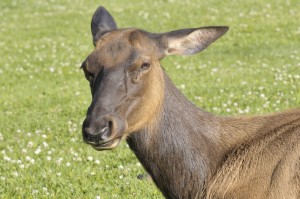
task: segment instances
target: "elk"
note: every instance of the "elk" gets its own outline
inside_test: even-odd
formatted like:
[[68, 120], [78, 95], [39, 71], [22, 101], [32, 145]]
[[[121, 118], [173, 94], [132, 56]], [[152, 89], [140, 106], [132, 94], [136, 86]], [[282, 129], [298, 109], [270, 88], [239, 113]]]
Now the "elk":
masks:
[[262, 116], [234, 116], [222, 117], [211, 114], [197, 107], [184, 96], [173, 84], [160, 64], [160, 60], [168, 55], [189, 55], [197, 53], [203, 50], [227, 31], [229, 27], [223, 26], [213, 26], [179, 30], [163, 33], [151, 33], [140, 29], [130, 28], [119, 29], [112, 15], [103, 7], [99, 7], [94, 13], [91, 23], [91, 31], [95, 48], [82, 64], [86, 79], [90, 82], [92, 101], [82, 126], [83, 140], [97, 150], [110, 150], [116, 148], [121, 140], [126, 140], [130, 148], [166, 198], [176, 199], [195, 198], [223, 198], [284, 199], [300, 199], [300, 108], [279, 113]]

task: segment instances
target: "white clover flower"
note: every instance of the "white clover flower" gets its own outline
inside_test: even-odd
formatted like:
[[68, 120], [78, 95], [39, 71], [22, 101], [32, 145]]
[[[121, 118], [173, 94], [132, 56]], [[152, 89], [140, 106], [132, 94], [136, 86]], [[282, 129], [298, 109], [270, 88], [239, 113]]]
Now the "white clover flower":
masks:
[[30, 163], [33, 164], [35, 163], [35, 160], [34, 159], [30, 159]]
[[218, 68], [214, 68], [210, 71], [213, 73], [216, 73], [218, 70]]
[[182, 89], [185, 89], [186, 88], [185, 84], [181, 84], [179, 87]]
[[5, 161], [10, 162], [11, 160], [11, 158], [7, 156], [4, 156], [3, 158]]
[[246, 113], [249, 113], [250, 111], [250, 107], [245, 107], [247, 108], [243, 111]]
[[38, 190], [33, 190], [32, 193], [34, 194], [38, 193]]
[[56, 162], [56, 163], [60, 165], [63, 159], [63, 157], [62, 159], [61, 157], [57, 159]]
[[44, 148], [48, 148], [49, 145], [45, 142], [43, 142], [43, 144]]
[[38, 128], [35, 132], [36, 134], [40, 134], [42, 131], [39, 129]]
[[37, 148], [34, 153], [37, 155], [41, 153], [41, 149], [39, 148]]
[[261, 98], [265, 98], [265, 94], [261, 93], [260, 96]]
[[33, 146], [33, 142], [29, 141], [27, 144], [28, 149], [29, 148], [32, 148]]
[[19, 175], [19, 174], [20, 173], [16, 172], [11, 173], [16, 177], [20, 176]]
[[49, 67], [49, 70], [52, 74], [55, 70], [55, 68], [53, 67]]
[[28, 156], [26, 156], [25, 159], [26, 161], [30, 161], [32, 159]]

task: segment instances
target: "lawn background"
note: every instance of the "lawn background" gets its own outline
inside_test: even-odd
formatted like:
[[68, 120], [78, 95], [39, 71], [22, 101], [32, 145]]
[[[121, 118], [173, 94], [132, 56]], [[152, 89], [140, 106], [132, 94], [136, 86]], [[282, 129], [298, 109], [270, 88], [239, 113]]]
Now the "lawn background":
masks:
[[176, 85], [192, 101], [206, 110], [221, 115], [260, 114], [300, 107], [300, 2], [296, 0], [269, 0], [265, 1], [221, 0], [202, 1], [180, 0], [139, 1], [119, 0], [90, 1], [78, 0], [50, 0], [46, 1], [20, 0], [1, 0], [0, 5], [0, 169], [0, 198], [163, 198], [151, 181], [137, 179], [137, 175], [145, 172], [124, 141], [117, 149], [112, 151], [98, 152], [83, 143], [81, 136], [81, 125], [91, 98], [88, 84], [79, 68], [83, 60], [93, 49], [90, 27], [90, 21], [93, 13], [99, 5], [105, 6], [113, 15], [119, 27], [137, 27], [154, 32], [164, 32], [184, 28], [214, 25], [230, 25], [229, 32], [206, 50], [198, 55], [184, 57], [174, 56], [166, 58], [161, 63]]

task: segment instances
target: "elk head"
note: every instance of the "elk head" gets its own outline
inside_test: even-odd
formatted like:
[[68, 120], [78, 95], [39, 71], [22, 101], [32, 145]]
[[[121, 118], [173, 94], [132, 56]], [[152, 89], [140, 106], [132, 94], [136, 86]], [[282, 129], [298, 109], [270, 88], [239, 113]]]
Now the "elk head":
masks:
[[82, 128], [83, 138], [85, 142], [91, 145], [98, 150], [113, 149], [119, 144], [121, 140], [131, 133], [137, 132], [146, 126], [154, 122], [161, 109], [164, 98], [164, 73], [159, 62], [164, 56], [176, 54], [181, 55], [190, 55], [201, 51], [227, 31], [229, 27], [206, 27], [190, 29], [183, 29], [165, 33], [157, 34], [150, 33], [139, 29], [118, 29], [115, 21], [109, 12], [104, 7], [99, 7], [95, 12], [92, 18], [91, 26], [93, 41], [95, 48], [82, 64], [82, 68], [86, 78], [90, 84], [92, 96], [92, 102], [88, 109], [86, 118], [83, 123]]

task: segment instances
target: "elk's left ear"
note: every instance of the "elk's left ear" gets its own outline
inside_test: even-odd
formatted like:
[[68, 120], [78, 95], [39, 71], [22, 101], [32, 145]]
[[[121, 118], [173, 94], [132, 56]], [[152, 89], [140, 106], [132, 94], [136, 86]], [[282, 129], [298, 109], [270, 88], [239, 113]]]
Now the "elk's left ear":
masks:
[[96, 42], [104, 33], [112, 31], [117, 29], [117, 25], [113, 17], [112, 16], [104, 7], [100, 6], [101, 7], [98, 7], [94, 14], [92, 18], [91, 24], [91, 28], [93, 39], [93, 40], [94, 46]]
[[197, 53], [203, 50], [207, 47], [213, 42], [226, 33], [229, 28], [226, 26], [213, 26], [209, 27], [205, 27], [190, 29], [186, 29], [178, 30], [162, 34], [161, 36], [162, 42], [163, 43], [165, 47], [164, 52], [165, 55], [189, 55]]

